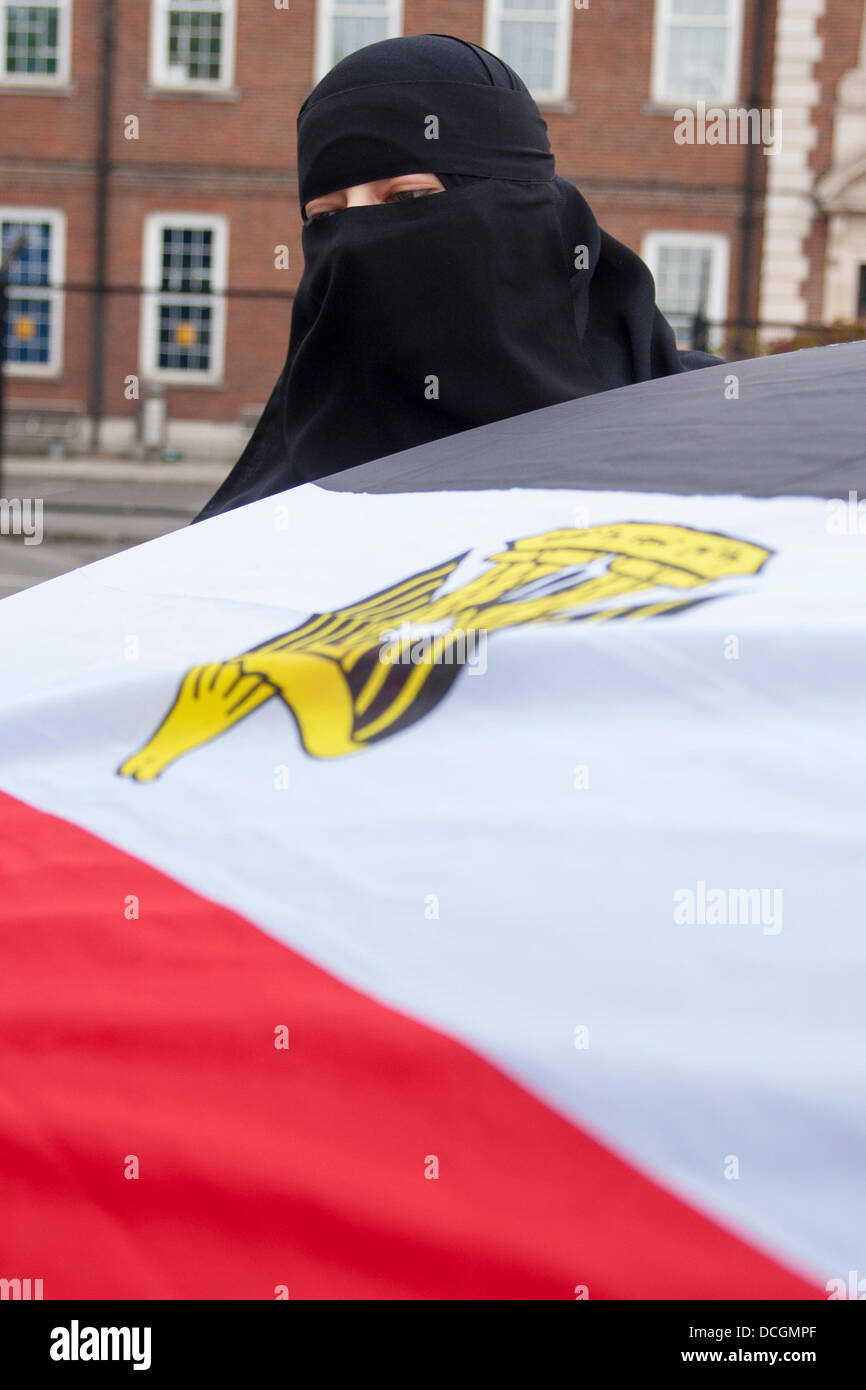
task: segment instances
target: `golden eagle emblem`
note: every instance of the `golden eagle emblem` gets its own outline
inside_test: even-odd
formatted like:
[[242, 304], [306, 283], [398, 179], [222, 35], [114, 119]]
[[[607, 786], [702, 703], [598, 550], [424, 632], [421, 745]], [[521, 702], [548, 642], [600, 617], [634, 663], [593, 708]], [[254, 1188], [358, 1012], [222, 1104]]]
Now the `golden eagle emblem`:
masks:
[[280, 699], [294, 718], [304, 750], [316, 759], [355, 753], [409, 726], [438, 705], [462, 668], [454, 653], [467, 637], [532, 623], [643, 619], [679, 611], [714, 596], [693, 593], [719, 579], [757, 574], [771, 552], [763, 547], [728, 536], [677, 525], [629, 522], [555, 530], [510, 542], [506, 550], [486, 557], [490, 567], [461, 586], [446, 587], [465, 555], [460, 555], [334, 612], [315, 614], [293, 629], [231, 658], [193, 667], [184, 676], [170, 710], [149, 740], [119, 766], [118, 774], [144, 782], [158, 777], [172, 762], [218, 736], [273, 698]]

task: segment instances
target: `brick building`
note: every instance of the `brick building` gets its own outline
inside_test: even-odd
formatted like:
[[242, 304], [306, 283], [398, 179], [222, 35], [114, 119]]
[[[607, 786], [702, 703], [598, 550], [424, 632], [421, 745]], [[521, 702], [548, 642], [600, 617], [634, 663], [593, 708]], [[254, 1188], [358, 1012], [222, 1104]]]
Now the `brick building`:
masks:
[[[776, 338], [801, 325], [866, 316], [866, 8], [864, 0], [233, 0], [0, 0], [0, 216], [5, 247], [26, 230], [27, 251], [12, 269], [5, 354], [10, 405], [78, 405], [107, 450], [133, 448], [140, 383], [161, 382], [167, 399], [171, 442], [191, 452], [235, 456], [282, 363], [288, 338], [291, 294], [301, 270], [294, 139], [296, 110], [319, 76], [347, 51], [390, 34], [440, 32], [480, 41], [515, 65], [533, 90], [548, 123], [559, 171], [582, 189], [603, 226], [642, 253], [656, 276], [660, 304], [688, 343], [693, 316], [703, 303], [712, 324], [762, 320]], [[781, 110], [781, 148], [766, 158], [760, 141], [712, 140], [706, 118], [689, 143], [676, 137], [684, 113], [699, 109]]]

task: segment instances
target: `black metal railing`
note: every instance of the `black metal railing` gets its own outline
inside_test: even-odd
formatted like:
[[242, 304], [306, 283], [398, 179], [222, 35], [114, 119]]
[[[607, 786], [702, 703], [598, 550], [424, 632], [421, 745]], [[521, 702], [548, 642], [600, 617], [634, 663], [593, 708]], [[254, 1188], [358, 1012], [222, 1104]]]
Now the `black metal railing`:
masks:
[[[682, 346], [708, 351], [732, 362], [747, 358], [826, 344], [866, 339], [866, 319], [833, 324], [776, 322], [764, 320], [712, 320], [703, 306], [691, 315], [671, 311], [667, 316], [688, 327]], [[20, 291], [30, 297], [88, 294], [99, 297], [135, 297], [142, 301], [168, 294], [173, 301], [188, 299], [191, 306], [209, 300], [291, 303], [296, 292], [292, 289], [248, 287], [207, 288], [189, 293], [138, 284], [68, 281], [61, 284], [39, 284], [11, 279], [13, 268], [26, 245], [27, 233], [22, 233], [8, 249], [0, 267], [0, 347], [5, 352], [10, 304], [15, 301], [9, 290]], [[2, 470], [4, 454], [4, 405], [15, 404], [8, 394], [8, 382], [13, 379], [26, 389], [38, 379], [16, 374], [12, 379], [0, 359], [0, 496], [3, 490]], [[51, 395], [44, 390], [52, 378], [41, 378], [39, 395], [50, 407]], [[94, 452], [99, 452], [99, 419], [92, 420]], [[231, 384], [231, 361], [224, 363], [223, 380], [227, 386]], [[258, 395], [264, 398], [271, 389], [272, 381], [262, 382]], [[167, 391], [185, 389], [183, 382], [172, 382], [165, 387]], [[101, 400], [101, 392], [90, 391], [90, 400]], [[275, 356], [284, 349], [284, 341], [275, 344]], [[92, 387], [92, 371], [86, 379]], [[701, 304], [706, 302], [705, 285]], [[288, 315], [284, 326], [288, 332]]]

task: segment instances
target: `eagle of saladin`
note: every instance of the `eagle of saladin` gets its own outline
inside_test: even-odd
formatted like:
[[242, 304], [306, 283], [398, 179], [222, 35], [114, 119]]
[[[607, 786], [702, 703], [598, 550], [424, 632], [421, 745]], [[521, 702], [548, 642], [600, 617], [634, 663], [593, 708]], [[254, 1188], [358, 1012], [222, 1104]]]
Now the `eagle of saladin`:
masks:
[[[703, 592], [720, 579], [757, 574], [771, 553], [768, 549], [734, 537], [672, 524], [626, 522], [555, 530], [509, 542], [505, 551], [487, 556], [487, 569], [460, 586], [446, 587], [468, 551], [336, 611], [314, 614], [296, 627], [233, 657], [194, 666], [184, 675], [171, 707], [151, 737], [116, 769], [121, 776], [144, 782], [158, 778], [170, 764], [230, 729], [268, 701], [278, 698], [293, 716], [303, 749], [314, 758], [325, 759], [356, 753], [409, 727], [438, 706], [462, 668], [450, 650], [469, 633], [489, 635], [499, 630], [538, 623], [632, 621], [675, 613], [716, 595]], [[392, 634], [400, 629], [439, 634], [416, 661], [395, 658]]]

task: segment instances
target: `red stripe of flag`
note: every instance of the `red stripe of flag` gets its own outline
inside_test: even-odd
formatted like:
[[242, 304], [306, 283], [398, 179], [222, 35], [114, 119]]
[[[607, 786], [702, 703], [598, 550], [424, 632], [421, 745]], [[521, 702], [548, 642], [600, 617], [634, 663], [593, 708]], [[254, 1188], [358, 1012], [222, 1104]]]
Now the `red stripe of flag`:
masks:
[[[62, 819], [0, 794], [3, 1065], [0, 1074], [0, 1278], [42, 1278], [45, 1298], [270, 1299], [285, 1285], [291, 1298], [572, 1299], [581, 1284], [592, 1298], [820, 1298], [820, 1291], [648, 1180], [467, 1048], [341, 983], [239, 917]], [[131, 893], [140, 899], [139, 920], [126, 920], [123, 905]], [[291, 1030], [288, 1051], [273, 1046], [280, 1024]], [[428, 1155], [439, 1160], [439, 1180], [424, 1178]], [[140, 1178], [123, 1177], [129, 1155], [139, 1159]]]

